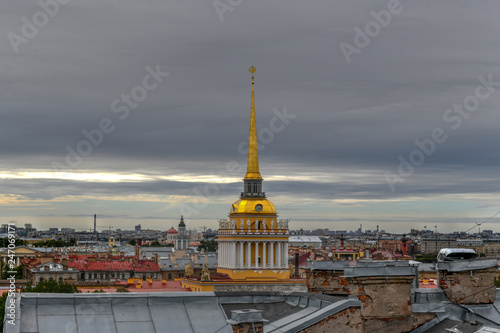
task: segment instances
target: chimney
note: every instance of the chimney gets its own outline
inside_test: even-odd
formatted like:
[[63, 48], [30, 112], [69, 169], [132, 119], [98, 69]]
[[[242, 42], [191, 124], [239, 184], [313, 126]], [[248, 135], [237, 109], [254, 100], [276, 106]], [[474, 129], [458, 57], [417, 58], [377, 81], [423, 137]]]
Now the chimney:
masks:
[[496, 290], [494, 282], [497, 273], [498, 259], [491, 259], [477, 260], [438, 261], [437, 264], [439, 286], [450, 301], [463, 304], [490, 304], [494, 302], [496, 298]]
[[94, 234], [98, 233], [96, 231], [96, 214], [94, 214]]
[[344, 239], [343, 234], [341, 234], [340, 242], [341, 240], [340, 246], [340, 250], [344, 250], [344, 243], [345, 237]]
[[267, 320], [263, 319], [262, 310], [250, 309], [244, 309], [240, 310], [231, 310], [231, 319], [226, 321], [232, 326], [232, 332], [263, 332], [264, 328], [264, 322], [267, 322]]
[[138, 238], [136, 244], [140, 247], [144, 246], [143, 245], [142, 238]]
[[402, 243], [402, 251], [404, 256], [408, 255], [407, 254], [407, 240], [405, 236], [405, 234], [403, 234]]

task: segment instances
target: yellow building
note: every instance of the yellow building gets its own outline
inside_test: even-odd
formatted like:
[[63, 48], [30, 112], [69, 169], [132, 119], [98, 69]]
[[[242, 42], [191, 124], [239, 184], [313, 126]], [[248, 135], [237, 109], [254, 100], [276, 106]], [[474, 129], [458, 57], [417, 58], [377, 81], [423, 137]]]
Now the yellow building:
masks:
[[303, 280], [291, 280], [288, 259], [288, 241], [289, 235], [288, 220], [278, 219], [278, 215], [275, 207], [262, 190], [262, 177], [259, 170], [259, 161], [257, 143], [257, 134], [255, 114], [254, 78], [255, 69], [252, 65], [249, 70], [252, 74], [251, 106], [247, 171], [243, 181], [244, 188], [239, 199], [232, 204], [229, 213], [229, 219], [219, 220], [219, 228], [218, 239], [219, 245], [218, 266], [217, 270], [220, 280], [200, 281], [189, 279], [182, 280], [183, 287], [196, 291], [236, 290], [243, 285], [249, 286], [253, 284], [255, 290], [286, 290], [301, 291], [307, 289]]

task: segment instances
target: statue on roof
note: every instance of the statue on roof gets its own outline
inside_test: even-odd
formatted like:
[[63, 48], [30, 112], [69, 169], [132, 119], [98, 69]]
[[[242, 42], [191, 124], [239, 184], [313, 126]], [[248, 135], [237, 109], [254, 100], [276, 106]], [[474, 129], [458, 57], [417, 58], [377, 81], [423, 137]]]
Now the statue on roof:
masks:
[[210, 273], [208, 269], [208, 265], [209, 264], [205, 263], [203, 268], [202, 271], [201, 277], [201, 281], [210, 281]]
[[194, 275], [194, 271], [193, 267], [191, 263], [191, 261], [189, 261], [185, 266], [185, 276], [188, 277], [192, 276]]

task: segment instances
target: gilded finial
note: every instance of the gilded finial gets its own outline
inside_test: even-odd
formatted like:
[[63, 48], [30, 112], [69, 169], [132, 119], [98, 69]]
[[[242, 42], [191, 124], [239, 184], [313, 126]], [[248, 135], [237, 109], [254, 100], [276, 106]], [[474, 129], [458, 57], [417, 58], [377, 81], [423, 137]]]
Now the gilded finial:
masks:
[[252, 73], [252, 84], [254, 84], [254, 75], [253, 75], [256, 71], [255, 67], [253, 66], [252, 65], [249, 69], [249, 72]]

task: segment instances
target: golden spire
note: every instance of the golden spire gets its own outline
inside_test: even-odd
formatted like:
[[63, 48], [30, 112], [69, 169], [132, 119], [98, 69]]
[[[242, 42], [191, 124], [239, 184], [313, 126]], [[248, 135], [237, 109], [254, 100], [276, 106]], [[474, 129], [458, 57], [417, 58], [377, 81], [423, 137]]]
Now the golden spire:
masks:
[[256, 71], [255, 67], [251, 66], [248, 71], [252, 74], [252, 82], [251, 105], [250, 125], [249, 136], [248, 158], [247, 165], [247, 171], [244, 179], [262, 179], [259, 169], [258, 151], [257, 140], [257, 135], [255, 113], [254, 88], [254, 75], [253, 75]]

